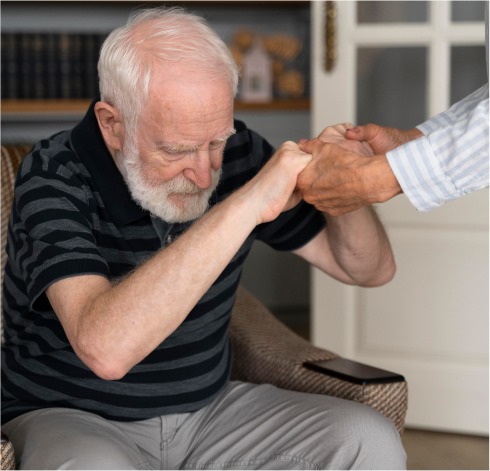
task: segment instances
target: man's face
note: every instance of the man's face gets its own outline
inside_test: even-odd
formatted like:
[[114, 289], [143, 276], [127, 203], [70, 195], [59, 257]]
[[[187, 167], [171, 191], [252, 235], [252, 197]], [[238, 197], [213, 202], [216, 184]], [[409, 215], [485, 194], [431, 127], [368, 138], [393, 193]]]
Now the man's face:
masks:
[[158, 65], [151, 81], [148, 101], [143, 111], [137, 135], [125, 135], [123, 150], [115, 155], [115, 160], [123, 175], [134, 200], [153, 214], [168, 222], [184, 222], [198, 218], [206, 212], [210, 197], [218, 185], [221, 173], [223, 151], [227, 140], [233, 133], [233, 97], [226, 82], [221, 80], [196, 77], [189, 69], [173, 66], [171, 72], [159, 73]]

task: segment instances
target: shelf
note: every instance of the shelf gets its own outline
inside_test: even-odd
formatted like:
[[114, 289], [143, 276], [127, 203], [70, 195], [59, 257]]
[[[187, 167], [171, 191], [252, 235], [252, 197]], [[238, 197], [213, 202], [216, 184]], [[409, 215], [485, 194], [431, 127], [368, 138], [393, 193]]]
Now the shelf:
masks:
[[58, 113], [62, 114], [71, 113], [82, 113], [86, 111], [90, 103], [90, 100], [80, 99], [66, 100], [61, 99], [57, 100], [1, 100], [1, 108], [2, 114], [53, 114]]
[[[84, 113], [87, 109], [91, 100], [81, 99], [72, 100], [1, 100], [1, 107], [2, 114], [16, 115], [57, 114], [71, 114]], [[235, 111], [308, 111], [310, 108], [310, 98], [302, 98], [300, 99], [280, 99], [265, 103], [245, 103], [238, 100], [235, 104]]]
[[310, 111], [310, 98], [301, 98], [299, 99], [277, 99], [271, 102], [261, 103], [247, 103], [239, 101], [235, 101], [235, 111]]

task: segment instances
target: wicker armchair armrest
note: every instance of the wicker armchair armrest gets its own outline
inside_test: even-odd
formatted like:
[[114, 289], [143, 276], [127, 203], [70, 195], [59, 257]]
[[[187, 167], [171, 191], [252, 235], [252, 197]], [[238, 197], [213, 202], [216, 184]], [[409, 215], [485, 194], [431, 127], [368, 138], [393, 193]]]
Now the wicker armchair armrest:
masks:
[[16, 465], [14, 451], [13, 446], [6, 435], [2, 431], [1, 436], [1, 461], [0, 470], [11, 470], [16, 469]]
[[314, 346], [304, 339], [294, 333], [272, 315], [268, 309], [248, 292], [240, 287], [231, 320], [230, 333], [234, 353], [232, 372], [232, 379], [256, 383], [271, 383], [281, 388], [305, 392], [329, 395], [362, 403], [371, 406], [392, 420], [400, 434], [403, 430], [408, 401], [408, 392], [407, 383], [403, 381], [393, 383], [360, 385], [313, 371], [303, 366], [304, 361], [327, 360], [340, 357], [339, 355]]

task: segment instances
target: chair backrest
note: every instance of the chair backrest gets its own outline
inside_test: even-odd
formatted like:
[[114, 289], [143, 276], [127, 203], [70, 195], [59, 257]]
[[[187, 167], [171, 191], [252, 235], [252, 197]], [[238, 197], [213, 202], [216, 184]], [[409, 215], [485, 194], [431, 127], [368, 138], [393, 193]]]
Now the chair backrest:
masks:
[[[1, 236], [0, 240], [1, 244], [1, 263], [0, 267], [1, 279], [1, 290], [3, 290], [4, 267], [7, 259], [6, 252], [6, 245], [8, 224], [13, 200], [15, 175], [16, 175], [20, 162], [32, 146], [27, 144], [21, 144], [17, 145], [2, 145], [1, 148]], [[1, 336], [3, 342], [3, 322], [2, 323]], [[0, 318], [3, 320], [3, 314]]]
[[3, 281], [3, 270], [6, 260], [5, 248], [7, 235], [7, 230], [13, 198], [15, 176], [17, 172], [20, 162], [32, 146], [25, 144], [17, 145], [2, 145], [1, 148], [1, 261], [2, 283]]

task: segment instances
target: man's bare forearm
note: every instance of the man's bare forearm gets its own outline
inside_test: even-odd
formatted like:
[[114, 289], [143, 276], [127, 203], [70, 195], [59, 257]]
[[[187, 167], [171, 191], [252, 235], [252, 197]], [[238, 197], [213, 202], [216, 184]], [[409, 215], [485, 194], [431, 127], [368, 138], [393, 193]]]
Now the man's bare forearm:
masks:
[[99, 297], [80, 319], [79, 328], [82, 334], [78, 339], [84, 339], [88, 344], [82, 345], [80, 350], [91, 357], [86, 359], [89, 364], [96, 365], [102, 360], [99, 370], [109, 372], [104, 374], [110, 377], [121, 377], [134, 365], [141, 361], [178, 327], [223, 270], [254, 228], [255, 223], [237, 193], [213, 209], [170, 245], [159, 252], [125, 279]]
[[349, 283], [364, 286], [379, 286], [391, 280], [395, 273], [396, 268], [393, 253], [386, 233], [374, 210], [370, 205], [344, 215], [335, 217], [325, 214], [331, 247], [338, 264], [349, 277]]

